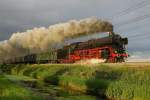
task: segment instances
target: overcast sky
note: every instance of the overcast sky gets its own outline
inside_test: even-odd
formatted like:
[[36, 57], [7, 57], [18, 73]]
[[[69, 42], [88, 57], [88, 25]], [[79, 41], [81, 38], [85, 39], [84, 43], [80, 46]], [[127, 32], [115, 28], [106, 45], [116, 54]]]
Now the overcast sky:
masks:
[[[136, 8], [131, 11], [132, 12], [127, 12], [127, 14], [123, 14], [119, 15], [123, 10], [130, 8], [139, 3], [147, 0], [0, 0], [0, 41], [2, 41], [8, 39], [12, 34], [12, 33], [25, 31], [25, 30], [34, 28], [35, 27], [40, 27], [42, 26], [47, 27], [50, 25], [58, 23], [67, 21], [73, 19], [81, 19], [93, 16], [111, 21], [114, 25], [115, 26], [115, 30], [114, 31], [119, 33], [123, 36], [125, 36], [129, 37], [129, 41], [128, 50], [131, 51], [141, 51], [150, 50], [150, 34], [148, 39], [148, 35], [144, 35], [145, 37], [140, 38], [142, 37], [132, 39], [132, 35], [150, 33], [150, 18], [144, 19], [146, 20], [137, 21], [132, 23], [131, 19], [134, 19], [143, 15], [148, 14], [150, 13], [150, 3], [148, 6], [149, 1], [146, 5], [141, 6], [140, 5], [138, 9]], [[119, 24], [123, 22], [124, 23], [128, 22], [129, 23], [121, 25]]]

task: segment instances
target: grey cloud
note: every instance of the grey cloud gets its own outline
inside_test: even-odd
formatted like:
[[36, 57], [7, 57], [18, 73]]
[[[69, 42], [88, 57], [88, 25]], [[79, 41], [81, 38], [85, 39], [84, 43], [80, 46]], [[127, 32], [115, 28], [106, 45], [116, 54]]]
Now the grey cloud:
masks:
[[150, 60], [150, 52], [148, 51], [141, 51], [143, 52], [139, 51], [135, 51], [130, 53], [132, 55], [126, 60], [129, 62], [149, 62]]
[[[67, 21], [71, 19], [80, 19], [92, 16], [95, 16], [101, 18], [111, 18], [116, 16], [117, 12], [119, 12], [131, 6], [140, 1], [134, 0], [132, 1], [130, 0], [83, 0], [0, 0], [0, 41], [7, 39], [11, 36], [12, 33], [17, 32], [21, 32], [26, 30], [31, 29], [34, 27], [40, 27], [42, 26], [47, 27], [50, 25], [58, 23]], [[146, 9], [136, 11], [129, 14], [128, 15], [115, 18], [117, 20], [109, 20], [114, 23], [121, 22], [135, 17], [148, 12], [149, 7], [144, 8]], [[127, 30], [119, 30], [118, 27], [115, 27], [115, 31], [120, 33], [125, 36], [129, 36], [129, 34], [133, 32], [127, 28]], [[134, 49], [138, 48], [138, 49], [142, 48], [148, 44], [146, 43], [142, 43], [141, 42], [142, 46], [136, 45], [132, 43], [130, 44], [129, 45], [129, 49]], [[139, 28], [134, 31], [134, 33], [147, 31], [148, 29]], [[131, 25], [131, 27], [133, 26], [137, 26], [141, 23]]]

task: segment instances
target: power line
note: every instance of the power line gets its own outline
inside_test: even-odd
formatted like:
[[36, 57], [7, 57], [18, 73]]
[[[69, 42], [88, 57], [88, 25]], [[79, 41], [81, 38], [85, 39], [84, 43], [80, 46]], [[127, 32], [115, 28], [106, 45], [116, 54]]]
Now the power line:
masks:
[[[110, 19], [118, 18], [119, 16], [122, 16], [127, 14], [135, 10], [141, 9], [140, 8], [142, 8], [150, 4], [150, 2], [148, 0], [142, 1], [120, 12], [119, 12], [117, 14], [115, 14], [115, 16]], [[116, 16], [117, 15], [117, 16]]]
[[[137, 26], [137, 25], [133, 27], [126, 27], [124, 28], [124, 27], [119, 27], [119, 29], [116, 30], [121, 31], [121, 30], [127, 30], [128, 29], [128, 30], [136, 30], [137, 28], [144, 27], [140, 25], [140, 26]], [[148, 26], [150, 23], [142, 23], [143, 25]], [[139, 25], [139, 24], [138, 25]], [[118, 28], [118, 27], [117, 28]]]
[[[146, 0], [144, 1], [137, 3], [139, 4], [134, 5], [131, 7], [126, 9], [119, 13], [118, 12], [118, 16], [121, 16], [122, 14], [126, 14], [138, 9], [139, 9], [146, 6], [147, 5], [149, 5], [150, 3], [150, 2]], [[121, 26], [132, 23], [139, 21], [144, 20], [150, 17], [150, 13], [148, 14], [146, 14], [142, 16], [137, 17], [133, 19], [128, 20], [128, 21], [121, 22], [117, 24], [114, 25], [118, 27], [123, 27]], [[117, 18], [118, 18], [118, 17], [117, 16]]]
[[[135, 5], [134, 5], [131, 7], [126, 9], [121, 12], [118, 13], [117, 16], [112, 18], [112, 19], [117, 18], [120, 16], [126, 15], [127, 14], [135, 10], [137, 10], [146, 6], [150, 4], [150, 2], [146, 0], [141, 2], [140, 2]], [[121, 27], [128, 24], [133, 23], [135, 23], [146, 19], [150, 18], [150, 13], [140, 16], [134, 18], [127, 21], [121, 22], [117, 24], [115, 24], [115, 26], [120, 27]], [[134, 41], [140, 40], [138, 41], [141, 41], [143, 39], [149, 39], [150, 37], [150, 33], [146, 33], [142, 34], [137, 34], [129, 36], [129, 40], [131, 38], [132, 43]], [[135, 26], [134, 30], [136, 28]]]
[[[130, 40], [130, 44], [131, 43], [138, 42], [136, 41], [142, 42], [143, 39], [146, 40], [150, 39], [150, 36], [146, 36], [148, 37], [144, 37], [137, 39]], [[132, 41], [133, 42], [131, 42], [131, 41]]]
[[150, 18], [150, 13], [146, 14], [142, 16], [139, 16], [133, 19], [131, 19], [127, 21], [122, 22], [117, 24], [115, 24], [115, 26], [120, 27], [124, 25], [136, 22], [147, 19], [148, 18]]
[[137, 40], [142, 42], [143, 39], [150, 39], [150, 35], [143, 35], [143, 36], [135, 38], [132, 39], [131, 37], [131, 40], [130, 40], [130, 37], [129, 40], [132, 41], [133, 42], [137, 41]]
[[147, 35], [150, 35], [150, 32], [146, 33], [140, 34], [142, 33], [136, 34], [129, 36], [131, 38], [135, 38]]

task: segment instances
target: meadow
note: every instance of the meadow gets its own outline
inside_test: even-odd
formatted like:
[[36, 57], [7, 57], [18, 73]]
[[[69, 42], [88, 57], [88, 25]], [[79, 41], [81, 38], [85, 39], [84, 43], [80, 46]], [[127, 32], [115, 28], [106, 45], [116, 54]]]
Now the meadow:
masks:
[[30, 90], [21, 86], [18, 85], [12, 82], [6, 78], [4, 77], [6, 76], [0, 75], [0, 100], [41, 100], [44, 98], [41, 96], [39, 96], [35, 94]]
[[34, 87], [40, 88], [44, 89], [45, 88], [50, 95], [51, 95], [57, 100], [95, 100], [98, 98], [116, 100], [149, 100], [150, 98], [150, 68], [150, 64], [148, 63], [123, 63], [121, 64], [110, 64], [88, 65], [78, 65], [72, 64], [74, 65], [68, 64], [64, 65], [54, 64], [46, 64], [36, 65], [38, 64], [30, 65], [5, 65], [1, 66], [2, 71], [9, 76], [10, 74], [9, 80], [13, 76], [17, 77], [21, 77], [20, 79], [20, 80], [24, 79], [22, 77], [28, 77], [36, 80], [36, 82], [34, 82]]

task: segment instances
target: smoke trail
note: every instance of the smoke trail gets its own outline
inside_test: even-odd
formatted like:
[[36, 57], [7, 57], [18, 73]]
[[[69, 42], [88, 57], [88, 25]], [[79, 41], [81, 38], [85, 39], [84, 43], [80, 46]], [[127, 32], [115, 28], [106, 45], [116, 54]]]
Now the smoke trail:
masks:
[[27, 30], [26, 32], [17, 33], [13, 33], [9, 40], [4, 41], [0, 43], [0, 59], [5, 59], [13, 57], [18, 56], [24, 55], [29, 53], [33, 53], [45, 51], [55, 47], [57, 45], [55, 44], [61, 43], [65, 40], [63, 39], [71, 38], [80, 37], [78, 36], [90, 34], [98, 32], [104, 32], [113, 31], [113, 25], [110, 23], [106, 21], [101, 20], [96, 18], [88, 18], [79, 21], [75, 20], [72, 20], [68, 22], [49, 26], [48, 28], [40, 27], [42, 28], [35, 28], [31, 30]]

